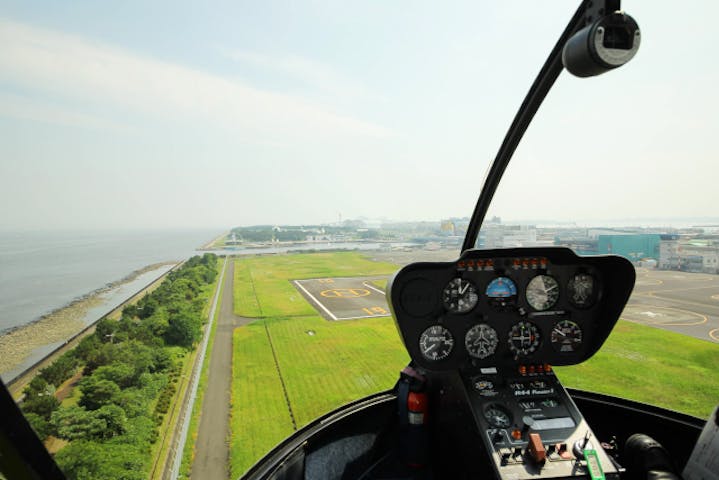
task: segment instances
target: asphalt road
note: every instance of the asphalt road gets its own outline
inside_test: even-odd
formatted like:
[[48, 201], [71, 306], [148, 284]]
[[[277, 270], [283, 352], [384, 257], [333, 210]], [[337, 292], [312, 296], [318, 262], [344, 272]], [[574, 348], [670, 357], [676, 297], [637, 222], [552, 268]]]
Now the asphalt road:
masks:
[[635, 286], [632, 296], [622, 315], [624, 319], [674, 331], [719, 344], [719, 275], [670, 271], [651, 270], [638, 268]]
[[325, 318], [333, 321], [386, 316], [390, 315], [384, 292], [370, 282], [376, 279], [384, 279], [388, 277], [349, 277], [343, 278], [335, 277], [331, 278], [296, 280], [292, 282], [308, 302]]
[[253, 320], [235, 315], [233, 309], [234, 261], [230, 256], [222, 287], [223, 292], [212, 351], [210, 355], [209, 375], [200, 418], [197, 440], [195, 444], [195, 455], [190, 478], [201, 480], [227, 480], [229, 476], [229, 449], [228, 440], [230, 436], [230, 394], [232, 374], [233, 329]]

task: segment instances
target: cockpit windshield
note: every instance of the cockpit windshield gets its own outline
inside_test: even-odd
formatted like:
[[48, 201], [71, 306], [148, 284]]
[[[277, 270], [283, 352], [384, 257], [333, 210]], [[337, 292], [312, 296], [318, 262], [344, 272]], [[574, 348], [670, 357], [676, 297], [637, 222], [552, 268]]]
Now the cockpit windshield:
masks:
[[[705, 418], [719, 399], [719, 191], [717, 186], [719, 79], [715, 34], [719, 5], [706, 1], [677, 9], [677, 2], [626, 0], [623, 5], [641, 26], [642, 47], [630, 64], [596, 78], [577, 78], [563, 71], [522, 139], [500, 183], [471, 253], [462, 256], [462, 242], [486, 172], [536, 74], [577, 6], [577, 1], [337, 4], [330, 2], [224, 2], [198, 6], [183, 2], [129, 1], [101, 9], [91, 1], [4, 4], [0, 25], [0, 376], [36, 434], [68, 478], [238, 478], [282, 441], [340, 406], [392, 389], [412, 354], [423, 356], [424, 367], [442, 364], [463, 371], [488, 367], [501, 354], [501, 368], [545, 346], [557, 366], [541, 363], [568, 387], [637, 401]], [[480, 313], [487, 322], [462, 325], [464, 358], [451, 357], [457, 330], [441, 327], [407, 327], [418, 337], [409, 349], [389, 302], [388, 279], [405, 265], [420, 262], [455, 262], [450, 271], [473, 272], [462, 278], [437, 270], [437, 309], [465, 319]], [[609, 280], [628, 295], [632, 265], [637, 279], [624, 312], [609, 310], [612, 325], [600, 325], [598, 304]], [[520, 305], [538, 319], [562, 310], [556, 323], [500, 325]], [[489, 274], [477, 267], [499, 259], [507, 264]], [[624, 258], [578, 261], [579, 257], [608, 254]], [[537, 255], [500, 251], [527, 247]]]

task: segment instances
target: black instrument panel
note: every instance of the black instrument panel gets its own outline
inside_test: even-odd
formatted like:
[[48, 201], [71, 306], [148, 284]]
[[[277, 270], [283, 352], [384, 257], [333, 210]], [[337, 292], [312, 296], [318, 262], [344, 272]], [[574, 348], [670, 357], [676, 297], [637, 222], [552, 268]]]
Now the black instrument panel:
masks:
[[455, 262], [421, 262], [408, 265], [397, 272], [388, 284], [390, 307], [402, 339], [413, 361], [418, 365], [431, 371], [470, 370], [494, 366], [525, 366], [532, 369], [543, 369], [545, 365], [570, 365], [580, 363], [593, 355], [605, 341], [619, 317], [631, 293], [635, 278], [634, 268], [626, 258], [615, 256], [597, 256], [581, 257], [565, 247], [468, 250]]

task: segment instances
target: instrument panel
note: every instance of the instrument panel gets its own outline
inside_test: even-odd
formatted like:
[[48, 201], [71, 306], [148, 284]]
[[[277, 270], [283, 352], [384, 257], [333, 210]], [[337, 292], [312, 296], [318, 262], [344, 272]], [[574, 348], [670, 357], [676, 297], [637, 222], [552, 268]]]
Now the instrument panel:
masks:
[[455, 262], [423, 262], [407, 265], [395, 274], [388, 285], [390, 304], [395, 321], [405, 346], [415, 363], [424, 368], [434, 371], [478, 369], [483, 367], [512, 365], [539, 371], [546, 365], [568, 365], [580, 363], [593, 355], [607, 338], [631, 293], [635, 278], [634, 268], [626, 258], [611, 255], [581, 257], [565, 247], [468, 250]]

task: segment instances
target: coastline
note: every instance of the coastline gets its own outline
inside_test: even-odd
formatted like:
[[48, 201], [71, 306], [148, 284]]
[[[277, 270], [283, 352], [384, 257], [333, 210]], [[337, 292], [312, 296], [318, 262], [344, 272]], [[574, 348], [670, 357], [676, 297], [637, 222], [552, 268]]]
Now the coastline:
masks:
[[[56, 309], [27, 324], [3, 331], [0, 337], [0, 350], [3, 354], [0, 358], [0, 374], [4, 375], [17, 369], [25, 363], [37, 349], [57, 345], [56, 349], [62, 346], [64, 341], [68, 346], [68, 339], [79, 340], [78, 335], [84, 333], [83, 328], [88, 329], [85, 318], [91, 309], [101, 307], [106, 300], [103, 296], [116, 289], [132, 282], [144, 274], [152, 272], [171, 265], [176, 265], [181, 262], [162, 262], [143, 267], [118, 280], [109, 283], [80, 297], [74, 299], [64, 306]], [[106, 316], [119, 315], [123, 306], [130, 302], [134, 301], [164, 278], [167, 272], [165, 273], [115, 308]], [[19, 377], [24, 376], [26, 372], [22, 372], [13, 379], [4, 379], [6, 384], [12, 383], [15, 388]], [[38, 369], [44, 361], [40, 360], [41, 361], [29, 370]], [[93, 319], [91, 325], [95, 324], [98, 319]]]
[[227, 236], [228, 236], [230, 232], [223, 232], [223, 233], [212, 239], [208, 242], [204, 244], [196, 249], [198, 251], [209, 251], [214, 250], [218, 248], [216, 244], [222, 239]]

